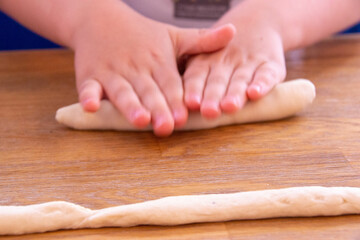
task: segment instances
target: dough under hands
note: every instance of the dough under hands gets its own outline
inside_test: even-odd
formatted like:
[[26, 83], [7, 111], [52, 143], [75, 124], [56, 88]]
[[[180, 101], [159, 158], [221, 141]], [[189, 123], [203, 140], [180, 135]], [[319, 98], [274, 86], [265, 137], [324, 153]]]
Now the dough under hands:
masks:
[[[218, 118], [214, 120], [203, 119], [199, 113], [190, 113], [187, 124], [179, 130], [190, 130], [214, 128], [218, 126], [254, 122], [258, 122], [274, 120], [285, 118], [293, 115], [302, 110], [307, 106], [312, 103], [315, 97], [315, 87], [310, 81], [303, 79], [298, 79], [278, 84], [270, 93], [260, 100], [253, 102], [249, 102], [240, 110], [234, 114], [230, 115], [223, 114]], [[131, 125], [116, 109], [109, 101], [103, 100], [99, 110], [95, 113], [84, 112], [80, 104], [75, 104], [59, 109], [56, 114], [56, 121], [74, 129], [89, 130], [151, 130], [151, 125], [144, 129], [138, 129]]]
[[360, 188], [350, 187], [328, 187], [312, 186], [310, 187], [297, 187], [272, 190], [268, 190], [222, 194], [175, 196], [145, 202], [107, 208], [98, 210], [93, 210], [71, 203], [59, 201], [25, 206], [0, 206], [0, 235], [16, 235], [68, 229], [114, 227], [127, 227], [139, 225], [175, 225], [202, 222], [214, 222], [236, 220], [271, 218], [280, 217], [296, 217], [331, 216], [349, 214], [360, 214]]

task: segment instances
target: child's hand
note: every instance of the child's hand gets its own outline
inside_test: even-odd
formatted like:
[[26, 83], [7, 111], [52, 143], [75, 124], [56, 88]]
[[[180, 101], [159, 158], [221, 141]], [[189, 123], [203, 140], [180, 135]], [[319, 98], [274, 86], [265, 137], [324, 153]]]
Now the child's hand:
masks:
[[236, 37], [223, 49], [214, 53], [204, 54], [196, 56], [189, 60], [184, 76], [185, 102], [189, 109], [196, 110], [200, 109], [202, 116], [209, 118], [216, 118], [223, 112], [228, 113], [232, 113], [240, 109], [249, 100], [257, 100], [265, 95], [278, 83], [284, 80], [286, 73], [282, 40], [277, 31], [266, 23], [255, 17], [242, 22], [238, 19], [231, 21], [231, 16], [227, 16], [225, 22], [234, 22], [237, 29]]
[[[169, 135], [175, 126], [181, 126], [186, 121], [187, 111], [183, 103], [182, 83], [177, 70], [177, 61], [182, 55], [209, 52], [220, 49], [227, 45], [234, 35], [234, 30], [230, 25], [214, 31], [184, 30], [145, 19], [118, 0], [34, 0], [30, 1], [16, 0], [0, 0], [0, 9], [34, 31], [60, 44], [74, 49], [76, 53], [76, 66], [77, 84], [81, 102], [87, 111], [96, 111], [99, 106], [99, 101], [105, 94], [127, 118], [133, 124], [140, 127], [146, 125], [151, 121], [157, 135]], [[307, 46], [360, 20], [360, 0], [331, 1], [327, 0], [271, 0], [251, 0], [243, 1], [225, 15], [217, 24], [233, 23], [238, 30], [237, 36], [225, 49], [213, 54], [199, 56], [192, 59], [184, 76], [186, 105], [193, 109], [200, 108], [204, 116], [216, 118], [222, 111], [230, 113], [240, 108], [248, 99], [255, 100], [263, 96], [278, 82], [285, 78], [284, 50]]]
[[75, 30], [73, 47], [75, 51], [76, 78], [80, 102], [86, 111], [97, 111], [101, 99], [106, 95], [110, 100], [131, 123], [138, 127], [144, 127], [151, 121], [156, 135], [163, 136], [171, 134], [174, 128], [182, 125], [186, 122], [188, 113], [183, 100], [183, 84], [177, 68], [177, 60], [186, 55], [215, 51], [225, 46], [233, 38], [235, 30], [233, 26], [229, 25], [213, 30], [181, 29], [147, 19], [129, 9], [124, 4], [120, 3], [110, 11], [107, 9], [105, 14], [95, 14]]

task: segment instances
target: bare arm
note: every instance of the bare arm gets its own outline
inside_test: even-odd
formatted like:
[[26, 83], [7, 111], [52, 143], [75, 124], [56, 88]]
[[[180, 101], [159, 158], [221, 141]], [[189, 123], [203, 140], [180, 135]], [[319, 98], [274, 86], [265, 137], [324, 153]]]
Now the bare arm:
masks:
[[124, 19], [132, 12], [123, 2], [116, 0], [103, 0], [99, 1], [95, 0], [84, 0], [80, 1], [76, 0], [33, 0], [29, 1], [19, 0], [0, 0], [0, 9], [23, 25], [37, 33], [55, 42], [65, 46], [73, 48], [73, 37], [79, 27], [86, 21], [95, 21], [95, 19], [90, 16], [98, 15], [103, 11], [104, 13], [115, 6], [121, 11], [121, 15]]
[[344, 29], [360, 21], [360, 0], [270, 0], [247, 0], [226, 14], [218, 23], [231, 22], [236, 26], [241, 27], [245, 24], [251, 25], [253, 23], [257, 24], [261, 22], [269, 27], [274, 29], [279, 32], [283, 42], [285, 51], [290, 49], [307, 46], [316, 42], [328, 36]]

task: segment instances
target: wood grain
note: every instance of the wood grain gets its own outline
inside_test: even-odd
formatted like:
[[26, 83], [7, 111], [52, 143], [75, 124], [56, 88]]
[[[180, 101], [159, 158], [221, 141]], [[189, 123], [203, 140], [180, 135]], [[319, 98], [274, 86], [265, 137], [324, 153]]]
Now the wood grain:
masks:
[[[320, 185], [327, 186], [351, 186], [360, 187], [360, 83], [360, 35], [330, 39], [306, 49], [294, 51], [287, 54], [288, 78], [310, 78], [317, 87], [317, 98], [312, 106], [294, 118], [260, 124], [250, 124], [189, 132], [178, 132], [167, 138], [157, 138], [151, 133], [76, 131], [65, 128], [54, 121], [54, 114], [58, 108], [77, 101], [74, 79], [73, 54], [65, 50], [0, 52], [0, 205], [22, 205], [55, 200], [69, 201], [94, 209], [155, 199], [171, 195], [221, 193], [298, 186]], [[342, 217], [292, 218], [187, 225], [174, 227], [161, 227], [145, 226], [129, 228], [109, 228], [93, 230], [64, 231], [15, 237], [0, 237], [0, 239], [301, 239], [355, 239], [360, 237], [360, 216], [340, 216]]]

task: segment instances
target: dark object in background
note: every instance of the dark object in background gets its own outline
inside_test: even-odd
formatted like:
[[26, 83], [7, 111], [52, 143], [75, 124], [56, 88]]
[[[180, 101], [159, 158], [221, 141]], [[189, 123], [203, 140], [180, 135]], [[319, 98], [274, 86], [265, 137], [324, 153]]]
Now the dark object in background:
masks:
[[[0, 12], [0, 50], [30, 49], [55, 48], [61, 47], [43, 38], [38, 35], [33, 33], [22, 26], [8, 17], [4, 14]], [[347, 33], [360, 32], [360, 24], [359, 24], [342, 33]]]

